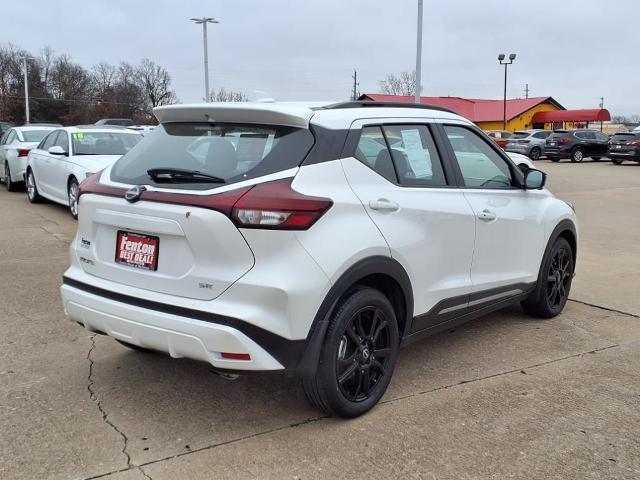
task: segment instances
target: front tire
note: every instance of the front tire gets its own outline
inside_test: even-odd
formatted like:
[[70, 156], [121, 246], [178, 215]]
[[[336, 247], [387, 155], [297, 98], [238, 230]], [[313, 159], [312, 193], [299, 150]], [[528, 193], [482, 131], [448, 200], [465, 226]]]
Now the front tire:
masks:
[[613, 158], [612, 160], [611, 158], [611, 162], [616, 165], [620, 165], [622, 164], [624, 160], [622, 159], [617, 158]]
[[68, 199], [69, 209], [71, 214], [76, 221], [78, 217], [78, 200], [79, 186], [78, 182], [76, 178], [72, 177], [69, 182], [68, 187]]
[[551, 318], [561, 313], [565, 306], [569, 296], [574, 270], [574, 259], [571, 247], [565, 238], [559, 237], [554, 242], [544, 259], [538, 277], [536, 288], [529, 298], [522, 302], [522, 306], [526, 313], [541, 318]]
[[363, 414], [372, 408], [381, 399], [390, 381], [396, 362], [399, 346], [399, 333], [395, 313], [387, 297], [377, 290], [370, 288], [363, 288], [354, 291], [339, 302], [331, 318], [320, 356], [319, 364], [315, 376], [304, 378], [303, 383], [305, 394], [312, 405], [325, 413], [346, 418], [352, 418]]
[[33, 172], [30, 168], [27, 172], [26, 182], [27, 184], [27, 196], [30, 203], [40, 203], [43, 201], [43, 197], [39, 194]]
[[583, 161], [584, 159], [584, 152], [582, 148], [576, 148], [571, 152], [571, 156], [570, 158], [572, 163], [579, 163]]
[[597, 162], [602, 158], [599, 156], [593, 156], [591, 157], [593, 161]]

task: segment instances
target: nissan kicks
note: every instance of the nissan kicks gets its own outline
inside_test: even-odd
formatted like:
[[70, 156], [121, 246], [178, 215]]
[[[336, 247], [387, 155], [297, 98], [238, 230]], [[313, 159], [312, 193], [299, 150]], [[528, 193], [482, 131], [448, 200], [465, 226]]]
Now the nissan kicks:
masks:
[[111, 166], [83, 181], [78, 196], [79, 226], [71, 247], [71, 265], [64, 275], [61, 291], [67, 316], [90, 331], [105, 334], [134, 349], [158, 351], [207, 362], [222, 371], [287, 371], [300, 377], [308, 400], [322, 412], [350, 418], [368, 411], [381, 399], [391, 379], [400, 347], [476, 317], [519, 302], [530, 315], [545, 319], [559, 314], [566, 304], [574, 273], [578, 238], [575, 211], [544, 188], [546, 175], [535, 169], [521, 169], [475, 125], [446, 109], [406, 104], [350, 102], [314, 107], [275, 103], [175, 105], [155, 108], [159, 126]]

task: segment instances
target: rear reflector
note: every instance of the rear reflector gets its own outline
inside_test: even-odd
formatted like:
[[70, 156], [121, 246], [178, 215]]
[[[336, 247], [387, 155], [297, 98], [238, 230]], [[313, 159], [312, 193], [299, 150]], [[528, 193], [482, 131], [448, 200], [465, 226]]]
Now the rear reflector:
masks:
[[18, 150], [17, 148], [18, 157], [27, 157], [29, 152], [29, 149], [23, 148], [19, 148]]
[[246, 353], [237, 353], [221, 352], [221, 354], [222, 358], [231, 360], [235, 360], [250, 361], [251, 359], [250, 355]]

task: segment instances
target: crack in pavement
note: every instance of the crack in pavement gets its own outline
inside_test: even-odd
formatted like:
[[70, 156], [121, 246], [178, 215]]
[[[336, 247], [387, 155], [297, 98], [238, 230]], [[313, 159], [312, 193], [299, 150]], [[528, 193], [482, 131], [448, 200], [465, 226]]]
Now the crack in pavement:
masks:
[[580, 300], [574, 299], [569, 298], [568, 301], [581, 304], [587, 306], [611, 312], [633, 317], [634, 318], [640, 318], [640, 315], [627, 312], [613, 308], [603, 306], [584, 301]]
[[[143, 467], [171, 460], [195, 453], [213, 449], [224, 446], [241, 442], [246, 440], [313, 423], [329, 418], [329, 415], [323, 415], [316, 417], [308, 418], [304, 420], [247, 435], [222, 442], [216, 443], [195, 449], [149, 461], [136, 466], [129, 463], [127, 468], [120, 469], [89, 477], [84, 478], [83, 480], [93, 480], [105, 477], [113, 474], [120, 473], [136, 468], [146, 475], [142, 468]], [[474, 378], [469, 380], [462, 380], [458, 382], [411, 394], [402, 396], [379, 402], [380, 405], [388, 404], [410, 398], [428, 394], [443, 390], [454, 388], [461, 385], [477, 382], [518, 372], [526, 374], [526, 370], [540, 367], [570, 359], [582, 357], [590, 354], [594, 354], [621, 346], [621, 344], [612, 344], [601, 347], [589, 351], [573, 354], [523, 367], [516, 368], [481, 377]]]
[[91, 346], [86, 357], [89, 362], [89, 371], [87, 379], [88, 380], [87, 389], [89, 393], [90, 400], [96, 404], [104, 422], [112, 428], [123, 440], [123, 445], [122, 452], [126, 458], [127, 468], [124, 470], [128, 470], [136, 466], [131, 463], [131, 459], [129, 453], [127, 452], [128, 438], [108, 417], [108, 415], [96, 393], [94, 387], [93, 373], [94, 361], [91, 356], [96, 346], [95, 340], [96, 334], [94, 334], [89, 336]]

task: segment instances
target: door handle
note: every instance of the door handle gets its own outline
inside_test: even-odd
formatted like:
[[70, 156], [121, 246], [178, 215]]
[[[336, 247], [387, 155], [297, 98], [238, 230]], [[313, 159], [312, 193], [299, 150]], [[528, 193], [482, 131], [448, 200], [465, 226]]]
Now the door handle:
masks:
[[479, 219], [486, 221], [490, 221], [494, 220], [498, 217], [495, 213], [485, 209], [477, 215]]
[[396, 203], [383, 198], [377, 200], [373, 200], [369, 202], [369, 206], [372, 210], [383, 211], [395, 211], [399, 210], [399, 204]]

